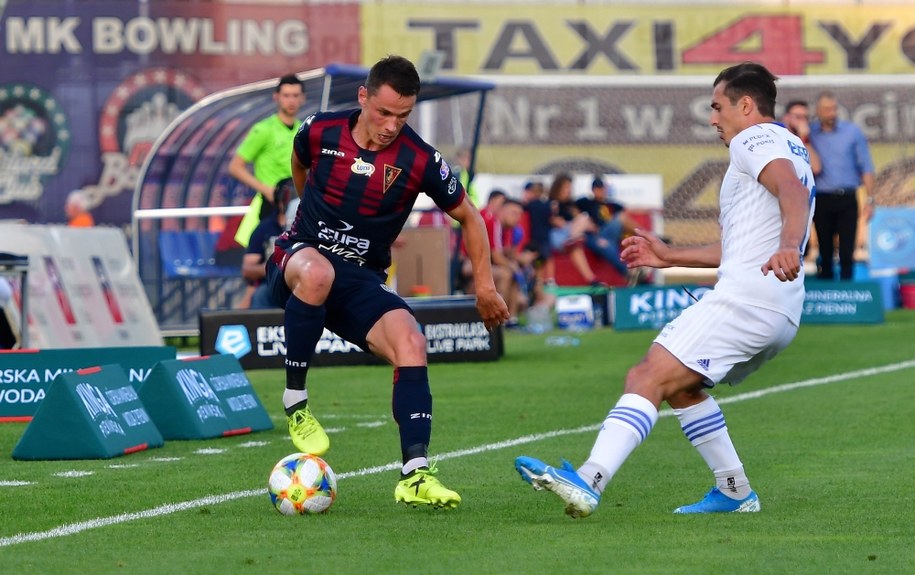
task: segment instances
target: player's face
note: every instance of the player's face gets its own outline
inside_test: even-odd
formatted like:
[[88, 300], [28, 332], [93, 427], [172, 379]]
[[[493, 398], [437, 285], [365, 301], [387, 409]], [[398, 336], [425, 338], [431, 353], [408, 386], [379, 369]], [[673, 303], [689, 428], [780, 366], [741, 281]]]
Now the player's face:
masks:
[[416, 96], [403, 96], [386, 84], [380, 87], [374, 94], [369, 94], [365, 87], [359, 87], [358, 98], [362, 111], [359, 120], [361, 134], [367, 141], [364, 147], [370, 150], [380, 150], [391, 144], [401, 131], [416, 103]]
[[836, 99], [827, 97], [823, 97], [818, 100], [816, 110], [817, 116], [824, 128], [831, 129], [835, 126], [838, 115], [838, 104]]
[[519, 224], [520, 221], [523, 214], [523, 208], [519, 205], [512, 203], [505, 203], [500, 210], [501, 222], [505, 227], [513, 227]]
[[732, 104], [724, 92], [726, 86], [726, 82], [721, 82], [714, 87], [712, 98], [710, 117], [710, 124], [716, 128], [720, 137], [728, 147], [731, 139], [747, 127], [745, 123], [746, 117], [744, 113], [746, 95]]
[[799, 127], [808, 123], [808, 110], [806, 106], [796, 105], [789, 110], [787, 110], [783, 118], [784, 123], [791, 131], [796, 133]]
[[304, 95], [301, 86], [290, 84], [283, 84], [278, 91], [274, 93], [274, 98], [277, 103], [279, 111], [282, 115], [289, 117], [294, 117], [304, 102]]

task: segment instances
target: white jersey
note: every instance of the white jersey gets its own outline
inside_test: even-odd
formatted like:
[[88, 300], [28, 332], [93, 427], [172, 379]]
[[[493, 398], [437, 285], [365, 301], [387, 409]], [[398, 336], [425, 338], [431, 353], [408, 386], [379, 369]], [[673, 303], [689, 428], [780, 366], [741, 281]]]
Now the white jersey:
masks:
[[810, 212], [804, 239], [798, 250], [803, 253], [810, 231], [814, 205], [814, 179], [809, 163], [809, 155], [801, 140], [779, 124], [765, 123], [746, 128], [729, 142], [730, 164], [720, 188], [720, 217], [722, 254], [715, 291], [746, 303], [779, 312], [787, 316], [795, 325], [799, 325], [805, 293], [803, 267], [798, 278], [789, 282], [781, 282], [772, 271], [764, 276], [760, 269], [779, 248], [782, 222], [778, 199], [759, 183], [758, 177], [763, 168], [773, 160], [783, 158], [792, 162], [799, 179], [809, 190]]

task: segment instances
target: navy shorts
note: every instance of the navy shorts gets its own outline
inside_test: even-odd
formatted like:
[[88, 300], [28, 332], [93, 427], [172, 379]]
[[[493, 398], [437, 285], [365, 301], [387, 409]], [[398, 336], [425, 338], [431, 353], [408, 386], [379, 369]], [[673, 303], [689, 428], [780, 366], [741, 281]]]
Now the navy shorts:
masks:
[[[386, 312], [403, 308], [413, 314], [408, 304], [389, 286], [385, 284], [386, 273], [355, 265], [331, 254], [322, 254], [334, 267], [335, 278], [325, 304], [326, 314], [325, 327], [342, 338], [368, 351], [366, 337], [369, 331]], [[293, 254], [309, 245], [297, 242], [292, 243], [278, 238], [274, 255], [267, 262], [267, 280], [274, 302], [284, 309], [292, 293], [285, 281], [283, 271], [276, 261], [287, 261]]]

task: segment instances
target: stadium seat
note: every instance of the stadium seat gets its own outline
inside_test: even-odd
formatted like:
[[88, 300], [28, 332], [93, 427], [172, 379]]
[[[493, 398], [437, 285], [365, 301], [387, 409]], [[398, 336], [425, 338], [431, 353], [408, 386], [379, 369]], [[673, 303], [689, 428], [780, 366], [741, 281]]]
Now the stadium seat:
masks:
[[205, 278], [234, 277], [240, 275], [240, 269], [233, 266], [221, 266], [216, 263], [216, 243], [219, 237], [219, 233], [200, 230], [192, 231], [161, 231], [159, 237], [159, 251], [164, 278]]
[[171, 278], [197, 277], [197, 259], [194, 254], [194, 250], [185, 231], [161, 231], [159, 235], [159, 248], [160, 260], [164, 277]]

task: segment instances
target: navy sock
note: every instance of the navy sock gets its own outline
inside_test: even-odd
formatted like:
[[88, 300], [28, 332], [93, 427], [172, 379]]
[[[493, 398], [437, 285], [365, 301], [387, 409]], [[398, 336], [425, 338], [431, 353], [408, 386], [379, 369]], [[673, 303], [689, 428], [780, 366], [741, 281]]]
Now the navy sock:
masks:
[[426, 457], [431, 436], [432, 410], [432, 398], [428, 380], [427, 366], [395, 367], [392, 403], [393, 416], [399, 427], [402, 455], [404, 463], [418, 457]]
[[286, 347], [286, 388], [294, 390], [304, 390], [307, 371], [316, 346], [323, 332], [326, 313], [324, 305], [316, 306], [303, 302], [292, 294], [286, 306], [284, 323]]

